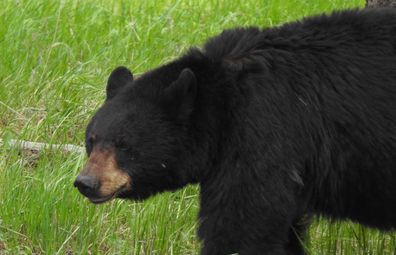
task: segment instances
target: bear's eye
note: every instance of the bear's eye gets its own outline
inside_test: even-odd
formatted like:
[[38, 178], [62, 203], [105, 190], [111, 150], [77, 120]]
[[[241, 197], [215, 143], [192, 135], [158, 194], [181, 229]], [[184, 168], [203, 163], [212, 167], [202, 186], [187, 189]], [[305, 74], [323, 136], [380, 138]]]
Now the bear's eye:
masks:
[[95, 143], [97, 138], [96, 139], [96, 135], [90, 135], [88, 139], [88, 143], [92, 148], [94, 144]]
[[92, 144], [94, 143], [96, 139], [96, 135], [90, 135], [88, 139], [88, 141], [91, 145]]
[[122, 138], [117, 138], [115, 142], [115, 145], [117, 149], [122, 150], [128, 150], [128, 145], [124, 139]]
[[89, 156], [93, 148], [94, 143], [96, 138], [95, 135], [90, 135], [86, 141], [86, 151]]

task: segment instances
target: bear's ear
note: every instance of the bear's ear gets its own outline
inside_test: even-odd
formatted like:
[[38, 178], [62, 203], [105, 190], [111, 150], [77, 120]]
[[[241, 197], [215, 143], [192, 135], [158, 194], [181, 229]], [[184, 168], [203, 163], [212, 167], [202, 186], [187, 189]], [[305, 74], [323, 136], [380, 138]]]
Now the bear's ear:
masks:
[[188, 117], [194, 109], [194, 105], [197, 92], [197, 83], [195, 75], [191, 69], [185, 67], [181, 72], [177, 80], [170, 84], [170, 86], [166, 88], [164, 92], [165, 100], [174, 112], [178, 117], [183, 118]]
[[108, 79], [106, 90], [106, 100], [109, 100], [115, 96], [119, 91], [122, 87], [126, 86], [129, 82], [133, 81], [133, 76], [131, 72], [128, 68], [121, 66], [120, 66], [113, 70]]

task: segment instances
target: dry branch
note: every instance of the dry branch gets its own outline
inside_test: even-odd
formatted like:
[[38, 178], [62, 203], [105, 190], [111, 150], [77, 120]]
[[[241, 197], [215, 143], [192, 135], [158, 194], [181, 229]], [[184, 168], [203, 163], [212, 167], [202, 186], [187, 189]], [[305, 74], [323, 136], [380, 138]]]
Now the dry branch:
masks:
[[366, 0], [366, 7], [396, 7], [396, 0]]
[[[28, 150], [32, 152], [38, 152], [45, 149], [58, 150], [69, 152], [83, 153], [85, 151], [84, 147], [79, 146], [71, 144], [52, 144], [36, 142], [27, 141], [21, 140], [16, 140], [12, 139], [8, 141], [7, 140], [7, 145], [11, 147], [15, 147], [20, 149], [23, 150]], [[4, 143], [2, 139], [0, 139], [0, 145], [1, 147]]]

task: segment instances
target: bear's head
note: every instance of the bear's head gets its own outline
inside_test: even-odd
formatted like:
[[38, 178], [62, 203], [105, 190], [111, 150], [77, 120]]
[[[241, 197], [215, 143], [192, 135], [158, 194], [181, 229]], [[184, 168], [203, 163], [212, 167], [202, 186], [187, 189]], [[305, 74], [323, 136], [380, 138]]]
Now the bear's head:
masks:
[[188, 183], [180, 162], [180, 156], [187, 138], [188, 120], [193, 110], [197, 90], [196, 77], [189, 68], [172, 67], [151, 71], [134, 80], [132, 73], [126, 67], [118, 67], [111, 74], [108, 80], [106, 91], [106, 100], [92, 118], [86, 130], [86, 150], [89, 158], [83, 170], [76, 179], [74, 184], [84, 196], [94, 203], [102, 203], [116, 197], [120, 198], [143, 199], [158, 192], [177, 189]]

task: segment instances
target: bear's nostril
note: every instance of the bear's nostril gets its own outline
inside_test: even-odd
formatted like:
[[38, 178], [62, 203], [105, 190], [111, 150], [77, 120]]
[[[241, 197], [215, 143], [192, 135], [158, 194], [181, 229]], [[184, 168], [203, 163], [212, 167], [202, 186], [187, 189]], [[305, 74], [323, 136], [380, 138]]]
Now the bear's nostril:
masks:
[[87, 196], [92, 195], [95, 191], [97, 186], [97, 182], [96, 178], [88, 176], [78, 176], [75, 181], [74, 184], [75, 188], [76, 186], [82, 194]]

